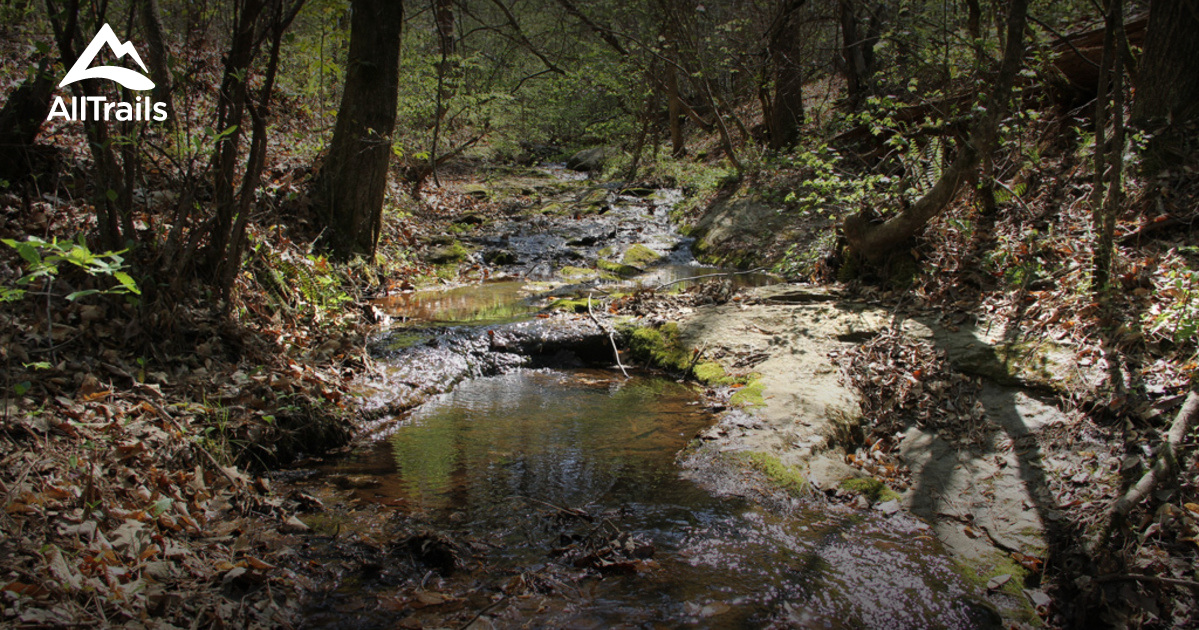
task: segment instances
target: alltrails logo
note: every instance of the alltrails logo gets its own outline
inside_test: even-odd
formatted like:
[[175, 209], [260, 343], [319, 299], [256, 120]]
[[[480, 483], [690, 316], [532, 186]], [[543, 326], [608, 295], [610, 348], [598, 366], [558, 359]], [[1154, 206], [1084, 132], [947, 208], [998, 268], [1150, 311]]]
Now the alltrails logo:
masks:
[[[131, 42], [121, 42], [108, 24], [105, 23], [58, 86], [62, 88], [80, 80], [97, 78], [112, 80], [129, 89], [140, 91], [154, 89], [155, 83], [143, 74], [130, 69], [117, 66], [104, 66], [90, 67], [100, 49], [106, 45], [119, 58], [129, 55], [144, 72], [148, 70]], [[111, 102], [104, 96], [72, 97], [69, 108], [62, 96], [56, 96], [46, 120], [62, 117], [70, 121], [101, 120], [134, 121], [165, 121], [168, 117], [166, 104], [161, 102], [154, 103], [149, 97], [137, 97], [134, 103], [121, 101]]]

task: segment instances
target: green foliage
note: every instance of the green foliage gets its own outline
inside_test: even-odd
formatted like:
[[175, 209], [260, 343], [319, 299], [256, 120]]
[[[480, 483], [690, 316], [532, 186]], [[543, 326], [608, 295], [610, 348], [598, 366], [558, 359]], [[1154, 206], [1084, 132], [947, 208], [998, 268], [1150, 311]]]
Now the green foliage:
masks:
[[1045, 236], [1035, 229], [1030, 229], [1017, 238], [1007, 234], [998, 234], [995, 247], [984, 256], [984, 268], [993, 275], [1003, 277], [1006, 283], [1014, 287], [1026, 286], [1039, 279], [1049, 277], [1052, 265], [1045, 253]]
[[1168, 269], [1156, 282], [1157, 295], [1165, 297], [1166, 301], [1154, 303], [1143, 316], [1142, 323], [1148, 334], [1180, 344], [1186, 343], [1193, 344], [1199, 334], [1199, 272], [1184, 267]]
[[765, 390], [761, 382], [756, 379], [751, 377], [748, 383], [739, 389], [730, 397], [729, 404], [735, 407], [758, 407], [766, 405], [764, 396]]
[[834, 254], [837, 246], [837, 237], [835, 231], [829, 230], [824, 232], [815, 240], [802, 244], [798, 243], [790, 245], [781, 259], [775, 264], [772, 271], [786, 278], [805, 280], [822, 279], [822, 274], [832, 270], [822, 269], [823, 261]]
[[876, 200], [892, 179], [884, 175], [873, 174], [861, 175], [842, 167], [843, 157], [826, 143], [821, 142], [778, 158], [779, 166], [797, 170], [805, 176], [795, 188], [784, 196], [783, 202], [802, 213], [823, 215], [831, 219], [840, 218], [856, 207]]
[[353, 299], [343, 291], [341, 277], [334, 265], [325, 257], [311, 254], [300, 257], [289, 251], [277, 251], [258, 242], [254, 248], [256, 263], [253, 268], [255, 275], [279, 303], [306, 313], [318, 321], [340, 310], [343, 304]]
[[[71, 302], [93, 294], [140, 295], [141, 291], [132, 277], [123, 270], [127, 267], [122, 256], [125, 250], [117, 252], [110, 251], [99, 254], [92, 252], [81, 235], [74, 241], [58, 241], [56, 237], [49, 241], [30, 235], [26, 241], [3, 239], [3, 243], [15, 249], [27, 264], [27, 274], [17, 280], [17, 285], [28, 285], [40, 279], [51, 283], [59, 275], [62, 264], [66, 263], [82, 270], [91, 276], [109, 276], [118, 283], [107, 289], [88, 289], [73, 292], [64, 297]], [[24, 295], [26, 290], [6, 287], [0, 295], [0, 301], [20, 300]]]

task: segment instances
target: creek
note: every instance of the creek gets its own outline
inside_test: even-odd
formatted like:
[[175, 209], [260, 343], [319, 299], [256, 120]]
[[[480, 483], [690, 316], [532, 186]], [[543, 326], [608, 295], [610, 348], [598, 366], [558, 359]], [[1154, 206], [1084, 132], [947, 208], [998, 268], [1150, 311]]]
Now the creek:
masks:
[[[744, 458], [731, 453], [720, 466], [688, 465], [687, 444], [716, 420], [696, 387], [635, 370], [630, 378], [597, 366], [612, 363], [608, 341], [586, 317], [537, 317], [548, 291], [521, 280], [399, 298], [385, 304], [397, 324], [375, 344], [381, 378], [364, 392], [365, 408], [376, 410], [361, 447], [294, 476], [295, 489], [324, 503], [327, 509], [306, 519], [320, 535], [305, 552], [310, 561], [326, 563], [331, 577], [324, 596], [308, 607], [307, 627], [539, 627], [572, 628], [647, 627], [997, 628], [998, 620], [921, 522], [908, 516], [834, 506], [819, 497], [788, 497], [767, 507], [752, 499], [770, 491], [746, 491]], [[613, 195], [618, 207], [593, 224], [552, 219], [533, 226], [505, 225], [481, 239], [512, 253], [513, 276], [543, 279], [554, 265], [635, 240], [666, 254], [651, 284], [708, 272], [690, 260], [686, 240], [667, 223], [654, 223], [669, 204]], [[595, 289], [596, 283], [569, 287], [577, 294]], [[578, 234], [596, 232], [604, 237], [584, 240]]]

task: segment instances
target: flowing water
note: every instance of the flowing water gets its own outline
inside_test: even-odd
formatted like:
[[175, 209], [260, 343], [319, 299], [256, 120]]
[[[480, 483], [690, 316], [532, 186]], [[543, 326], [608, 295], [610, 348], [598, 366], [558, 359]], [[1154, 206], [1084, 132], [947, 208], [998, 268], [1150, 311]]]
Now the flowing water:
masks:
[[[373, 427], [373, 442], [323, 467], [301, 487], [337, 507], [322, 515], [327, 535], [308, 552], [339, 576], [325, 600], [311, 605], [306, 625], [313, 627], [509, 627], [592, 628], [627, 627], [979, 628], [997, 626], [994, 613], [981, 602], [922, 523], [905, 516], [852, 510], [815, 499], [789, 500], [783, 509], [767, 509], [745, 498], [713, 493], [715, 475], [744, 475], [729, 453], [716, 473], [685, 470], [678, 457], [696, 434], [716, 421], [694, 388], [666, 378], [568, 366], [600, 360], [584, 349], [611, 352], [585, 317], [565, 323], [533, 316], [546, 299], [518, 281], [396, 297], [382, 304], [400, 325], [377, 344], [383, 382], [370, 397], [404, 399], [393, 419]], [[513, 251], [513, 275], [538, 276], [552, 267], [637, 238], [664, 255], [639, 281], [649, 286], [713, 272], [698, 266], [665, 215], [676, 193], [648, 200], [625, 198], [602, 216], [506, 225], [478, 241]], [[554, 360], [531, 363], [525, 359], [542, 351]], [[758, 284], [766, 277], [743, 276], [739, 282]]]
[[[599, 370], [542, 370], [471, 380], [421, 406], [387, 437], [335, 464], [326, 473], [342, 479], [372, 475], [378, 483], [352, 491], [356, 500], [397, 507], [407, 518], [456, 540], [472, 540], [476, 551], [457, 579], [498, 593], [516, 578], [541, 579], [541, 589], [508, 598], [487, 612], [493, 627], [762, 627], [862, 628], [985, 627], [986, 614], [922, 525], [909, 519], [807, 506], [783, 516], [736, 497], [718, 497], [682, 475], [675, 456], [697, 432], [713, 422], [690, 387], [662, 378], [639, 376], [628, 379]], [[623, 534], [641, 553], [613, 555], [607, 568], [572, 555], [597, 528], [609, 535]], [[407, 611], [413, 620], [436, 627], [445, 612], [429, 607]], [[360, 614], [357, 625], [370, 628], [396, 616]]]

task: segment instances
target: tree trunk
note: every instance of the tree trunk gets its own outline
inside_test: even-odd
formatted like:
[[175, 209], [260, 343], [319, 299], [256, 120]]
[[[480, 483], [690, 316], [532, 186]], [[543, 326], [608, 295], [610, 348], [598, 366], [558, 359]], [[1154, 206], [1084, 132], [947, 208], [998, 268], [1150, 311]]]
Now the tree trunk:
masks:
[[[1102, 56], [1101, 73], [1096, 101], [1094, 178], [1091, 199], [1093, 228], [1097, 237], [1093, 248], [1092, 271], [1092, 289], [1095, 297], [1101, 301], [1106, 297], [1109, 287], [1115, 223], [1122, 196], [1121, 192], [1123, 169], [1124, 133], [1123, 52], [1127, 48], [1123, 30], [1123, 0], [1110, 0], [1105, 22], [1105, 42]], [[1108, 117], [1112, 119], [1113, 135], [1110, 145], [1105, 139]], [[1105, 199], [1103, 187], [1106, 178], [1108, 185]], [[1109, 103], [1109, 84], [1111, 93]]]
[[250, 68], [256, 54], [255, 32], [266, 0], [245, 0], [241, 5], [228, 55], [218, 96], [218, 132], [230, 131], [217, 145], [213, 162], [215, 218], [205, 259], [209, 268], [215, 270], [225, 255], [233, 229], [235, 217], [237, 167], [241, 137], [245, 135], [243, 127], [247, 99]]
[[175, 117], [171, 92], [172, 83], [168, 63], [169, 50], [165, 42], [157, 0], [140, 0], [139, 16], [145, 35], [145, 39], [149, 50], [148, 61], [149, 69], [155, 85], [152, 92], [153, 100], [165, 103], [168, 113], [167, 120], [173, 124]]
[[998, 124], [1007, 114], [1012, 87], [1023, 57], [1023, 33], [1026, 22], [1027, 0], [1011, 0], [1009, 8], [1007, 45], [999, 73], [994, 82], [994, 89], [986, 104], [985, 112], [975, 125], [970, 141], [960, 148], [954, 161], [944, 172], [932, 189], [911, 206], [882, 223], [875, 223], [871, 212], [860, 213], [847, 218], [844, 224], [844, 232], [851, 250], [871, 262], [879, 262], [913, 236], [954, 199], [961, 185], [974, 174], [981, 154], [993, 151], [998, 139]]
[[1145, 43], [1136, 83], [1136, 95], [1132, 108], [1131, 124], [1156, 133], [1148, 146], [1145, 166], [1147, 173], [1151, 174], [1188, 155], [1184, 146], [1179, 144], [1186, 124], [1199, 118], [1199, 4], [1199, 0], [1152, 0]]
[[396, 117], [401, 29], [403, 20], [402, 2], [398, 0], [352, 0], [351, 37], [345, 84], [333, 137], [317, 186], [318, 205], [327, 230], [328, 245], [335, 255], [345, 258], [358, 254], [373, 256], [381, 229], [382, 210], [392, 152], [392, 138]]
[[853, 0], [839, 0], [839, 19], [841, 28], [843, 64], [847, 86], [847, 93], [850, 111], [856, 111], [862, 101], [865, 90], [864, 85], [867, 68], [866, 60], [863, 54], [863, 42], [859, 34], [858, 23]]
[[775, 93], [769, 112], [770, 143], [772, 149], [777, 151], [793, 146], [798, 139], [800, 130], [805, 120], [802, 88], [803, 84], [803, 74], [800, 62], [800, 50], [798, 34], [799, 26], [798, 19], [799, 9], [805, 4], [805, 0], [783, 0], [779, 13], [769, 35], [768, 49], [774, 80]]
[[668, 107], [669, 126], [672, 144], [672, 156], [677, 158], [686, 155], [686, 147], [682, 129], [682, 120], [683, 116], [676, 69], [672, 63], [668, 62], [665, 66]]
[[971, 46], [974, 54], [976, 69], [983, 68], [984, 52], [983, 46], [984, 42], [981, 24], [982, 14], [981, 7], [978, 0], [966, 0], [968, 10], [967, 29], [971, 39]]
[[[131, 212], [132, 204], [132, 191], [126, 186], [124, 172], [115, 154], [106, 121], [90, 117], [83, 124], [94, 163], [93, 180], [97, 194], [94, 198], [101, 243], [104, 247], [115, 250], [125, 248], [125, 238], [133, 236]], [[80, 31], [80, 0], [70, 0], [60, 13], [53, 0], [45, 0], [48, 14], [64, 66], [71, 67], [78, 59], [76, 45], [82, 45], [82, 35]], [[75, 97], [100, 97], [94, 81], [85, 80], [72, 83], [71, 89]], [[101, 5], [100, 13], [94, 16], [97, 23], [103, 23], [105, 18], [103, 10], [107, 5]]]
[[31, 173], [30, 151], [50, 110], [54, 81], [49, 72], [49, 58], [42, 60], [35, 75], [26, 79], [12, 93], [0, 111], [0, 180], [16, 181]]
[[[437, 66], [437, 100], [431, 150], [429, 156], [429, 166], [434, 182], [440, 186], [437, 170], [438, 158], [438, 147], [445, 115], [448, 110], [448, 103], [456, 93], [458, 74], [458, 64], [456, 58], [456, 40], [454, 31], [455, 19], [453, 8], [453, 0], [434, 0], [434, 15], [440, 54], [440, 60]], [[414, 186], [414, 190], [419, 188], [419, 184]]]

